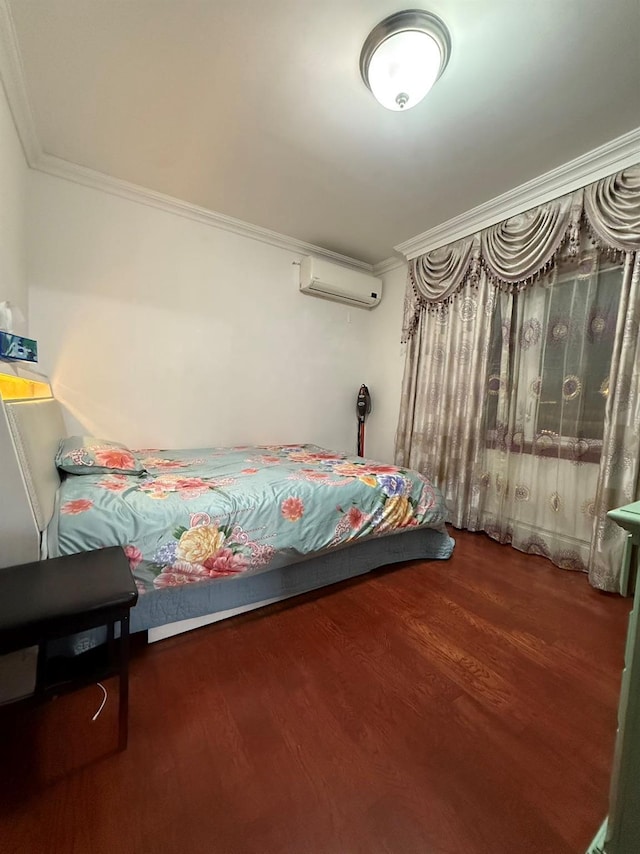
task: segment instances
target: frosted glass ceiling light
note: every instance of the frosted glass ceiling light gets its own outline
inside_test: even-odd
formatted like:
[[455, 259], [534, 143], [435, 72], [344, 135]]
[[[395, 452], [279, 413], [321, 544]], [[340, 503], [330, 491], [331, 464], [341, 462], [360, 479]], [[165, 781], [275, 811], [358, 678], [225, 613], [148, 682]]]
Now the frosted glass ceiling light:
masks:
[[397, 111], [410, 109], [422, 100], [442, 73], [447, 64], [450, 53], [450, 35], [444, 23], [433, 14], [418, 9], [396, 13], [385, 19], [374, 28], [365, 41], [360, 58], [360, 70], [364, 81], [375, 97], [384, 107]]

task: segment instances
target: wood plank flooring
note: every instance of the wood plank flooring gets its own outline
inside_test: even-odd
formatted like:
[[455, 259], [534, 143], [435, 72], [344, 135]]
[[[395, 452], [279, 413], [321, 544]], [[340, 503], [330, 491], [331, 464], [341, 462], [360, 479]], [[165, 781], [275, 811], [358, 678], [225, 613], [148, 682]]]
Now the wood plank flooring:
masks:
[[90, 722], [102, 695], [95, 686], [29, 711], [1, 710], [0, 849], [4, 854], [147, 854], [556, 854], [582, 854], [605, 814], [629, 601], [593, 591], [584, 576], [556, 569], [542, 558], [523, 555], [480, 534], [454, 532], [458, 544], [452, 561], [408, 563], [136, 651], [132, 663], [129, 749], [117, 754], [117, 684], [106, 683], [111, 696], [101, 717]]

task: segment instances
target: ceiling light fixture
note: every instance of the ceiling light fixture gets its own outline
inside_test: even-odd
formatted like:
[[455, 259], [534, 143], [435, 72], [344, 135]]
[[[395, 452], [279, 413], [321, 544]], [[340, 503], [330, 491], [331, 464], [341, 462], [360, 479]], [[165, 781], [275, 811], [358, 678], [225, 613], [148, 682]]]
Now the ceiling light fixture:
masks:
[[360, 58], [360, 69], [363, 80], [374, 96], [385, 107], [394, 111], [407, 110], [417, 105], [426, 95], [445, 69], [450, 55], [451, 41], [447, 26], [436, 16], [423, 10], [408, 10], [393, 14], [382, 21], [371, 31], [364, 44]]

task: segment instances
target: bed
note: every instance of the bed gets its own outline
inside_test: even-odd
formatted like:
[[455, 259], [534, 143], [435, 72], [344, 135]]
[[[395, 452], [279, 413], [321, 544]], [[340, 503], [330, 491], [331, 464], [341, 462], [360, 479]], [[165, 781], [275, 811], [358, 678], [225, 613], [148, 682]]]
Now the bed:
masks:
[[[4, 400], [0, 434], [5, 462], [20, 478], [9, 479], [15, 494], [3, 496], [3, 504], [12, 499], [14, 508], [28, 505], [31, 518], [0, 532], [14, 563], [33, 561], [36, 543], [41, 556], [49, 557], [119, 544], [125, 549], [141, 595], [131, 615], [131, 631], [148, 631], [152, 640], [358, 575], [387, 564], [416, 559], [447, 559], [454, 546], [444, 527], [444, 506], [439, 492], [419, 473], [347, 456], [311, 445], [279, 445], [170, 451], [149, 448], [133, 452], [142, 474], [95, 472], [60, 476], [54, 461], [60, 438], [65, 435], [60, 405], [50, 393], [36, 398]], [[96, 639], [77, 638], [75, 652], [94, 644]], [[14, 450], [9, 460], [4, 453], [9, 445]]]

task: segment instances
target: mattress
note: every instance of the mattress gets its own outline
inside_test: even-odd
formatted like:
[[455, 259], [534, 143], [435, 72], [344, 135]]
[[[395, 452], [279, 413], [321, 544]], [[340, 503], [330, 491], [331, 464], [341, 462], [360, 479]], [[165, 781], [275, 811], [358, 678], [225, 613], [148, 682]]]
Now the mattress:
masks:
[[[454, 545], [444, 526], [445, 510], [441, 495], [428, 479], [418, 472], [351, 457], [311, 445], [270, 445], [172, 451], [147, 449], [135, 452], [145, 470], [145, 475], [101, 474], [66, 475], [57, 494], [55, 513], [47, 532], [49, 557], [117, 545], [125, 548], [141, 596], [131, 618], [134, 631], [259, 601], [304, 592], [394, 561], [415, 558], [448, 558]], [[406, 549], [402, 542], [408, 533], [425, 533]]]

